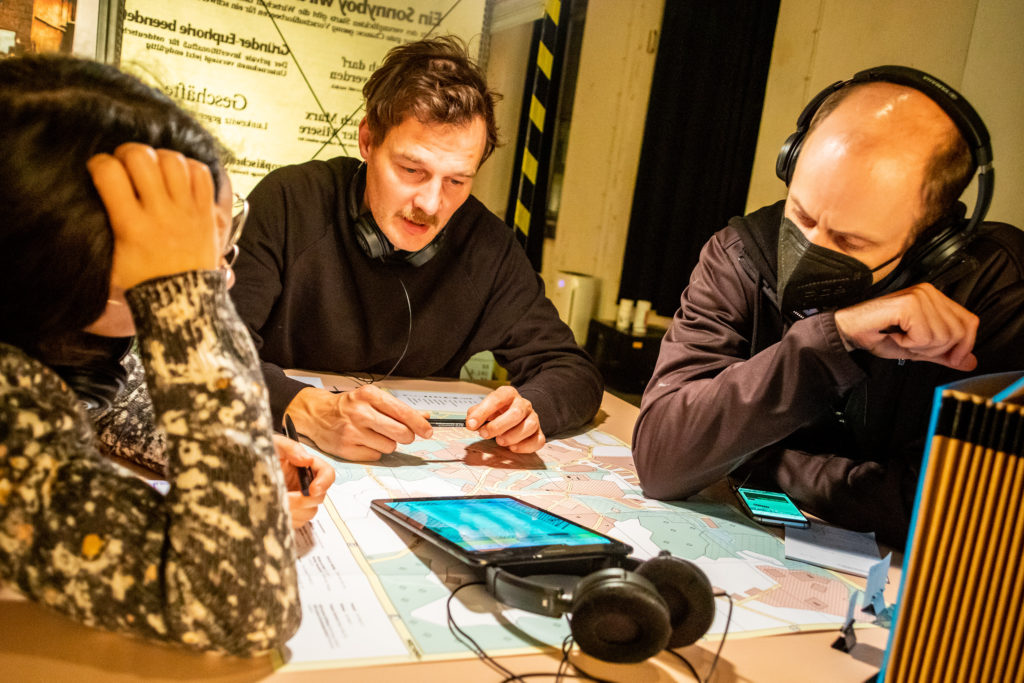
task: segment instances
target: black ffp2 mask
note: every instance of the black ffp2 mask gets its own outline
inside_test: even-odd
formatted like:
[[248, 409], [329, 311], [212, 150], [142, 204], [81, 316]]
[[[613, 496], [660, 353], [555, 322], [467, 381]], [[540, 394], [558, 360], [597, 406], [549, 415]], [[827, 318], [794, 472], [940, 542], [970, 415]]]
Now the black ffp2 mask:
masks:
[[900, 253], [873, 269], [852, 257], [811, 243], [790, 219], [782, 217], [778, 246], [778, 296], [780, 308], [783, 313], [839, 309], [866, 299], [873, 284], [873, 273], [899, 258]]

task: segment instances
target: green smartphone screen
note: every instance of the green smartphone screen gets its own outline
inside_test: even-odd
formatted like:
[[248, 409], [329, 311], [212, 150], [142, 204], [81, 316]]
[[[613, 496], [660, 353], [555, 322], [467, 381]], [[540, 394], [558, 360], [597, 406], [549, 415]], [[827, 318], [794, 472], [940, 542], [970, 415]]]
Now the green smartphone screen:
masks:
[[767, 521], [788, 522], [804, 525], [808, 523], [806, 518], [785, 493], [740, 487], [735, 490], [751, 514], [755, 519], [763, 518]]

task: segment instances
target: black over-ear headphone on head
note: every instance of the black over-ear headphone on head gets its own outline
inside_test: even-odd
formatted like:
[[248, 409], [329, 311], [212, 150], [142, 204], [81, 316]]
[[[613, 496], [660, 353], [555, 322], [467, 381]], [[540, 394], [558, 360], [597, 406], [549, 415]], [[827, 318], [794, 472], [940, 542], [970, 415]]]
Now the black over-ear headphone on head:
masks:
[[364, 253], [370, 258], [388, 262], [404, 263], [417, 267], [422, 266], [437, 254], [443, 243], [446, 230], [442, 229], [434, 239], [420, 250], [413, 252], [400, 251], [395, 249], [376, 223], [370, 210], [360, 212], [361, 199], [366, 187], [366, 163], [362, 162], [349, 184], [348, 203], [348, 211], [350, 219], [355, 227], [357, 240]]
[[537, 575], [537, 565], [522, 565], [519, 570], [532, 572], [529, 576], [518, 575], [516, 566], [488, 567], [486, 581], [488, 592], [505, 605], [556, 618], [568, 612], [572, 636], [582, 651], [601, 660], [623, 663], [640, 662], [667, 648], [675, 648], [695, 643], [711, 626], [715, 613], [715, 604], [711, 585], [705, 574], [694, 564], [663, 551], [657, 556], [644, 562], [633, 557], [622, 558], [620, 566], [606, 567], [580, 575]]
[[925, 275], [946, 262], [972, 240], [991, 203], [994, 189], [993, 155], [988, 130], [971, 104], [952, 88], [940, 80], [924, 72], [908, 67], [888, 65], [864, 70], [854, 75], [851, 79], [834, 83], [817, 94], [807, 105], [798, 117], [797, 130], [786, 139], [777, 158], [775, 174], [788, 185], [792, 179], [800, 151], [813, 117], [825, 100], [836, 91], [857, 83], [882, 81], [907, 86], [922, 92], [942, 108], [955, 124], [969, 147], [978, 173], [978, 195], [972, 215], [965, 223], [960, 215], [946, 216], [926, 230], [905, 256], [897, 270], [902, 276], [894, 279], [886, 289], [890, 291], [905, 285], [911, 277]]

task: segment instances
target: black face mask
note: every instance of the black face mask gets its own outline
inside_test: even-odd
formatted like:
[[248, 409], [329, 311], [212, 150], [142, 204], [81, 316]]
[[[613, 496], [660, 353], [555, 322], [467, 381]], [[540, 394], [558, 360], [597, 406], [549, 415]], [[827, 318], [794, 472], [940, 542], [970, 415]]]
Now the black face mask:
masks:
[[872, 269], [850, 256], [811, 243], [790, 219], [783, 217], [779, 234], [778, 253], [778, 296], [780, 308], [783, 313], [809, 314], [818, 311], [842, 308], [866, 299], [873, 285], [873, 273], [895, 261], [901, 253]]

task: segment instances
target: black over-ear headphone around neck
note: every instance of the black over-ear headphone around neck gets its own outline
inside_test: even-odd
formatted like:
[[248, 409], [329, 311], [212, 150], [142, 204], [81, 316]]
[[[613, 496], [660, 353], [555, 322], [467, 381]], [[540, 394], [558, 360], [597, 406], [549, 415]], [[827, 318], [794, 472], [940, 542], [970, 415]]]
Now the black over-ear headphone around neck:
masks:
[[349, 185], [348, 200], [348, 214], [355, 228], [357, 241], [367, 257], [387, 262], [405, 263], [417, 267], [424, 265], [438, 253], [443, 244], [446, 232], [443, 228], [434, 239], [420, 250], [413, 252], [396, 250], [377, 225], [370, 210], [360, 211], [361, 201], [366, 185], [366, 163], [362, 162], [358, 168]]
[[568, 613], [572, 636], [582, 651], [604, 661], [627, 663], [643, 661], [666, 648], [674, 648], [692, 644], [708, 631], [715, 615], [715, 604], [711, 585], [705, 574], [694, 564], [663, 551], [657, 557], [644, 561], [631, 557], [623, 558], [617, 565], [568, 575], [558, 568], [554, 574], [540, 574], [541, 570], [535, 565], [487, 567], [486, 588], [501, 603], [530, 612], [555, 617]]
[[994, 189], [993, 157], [988, 130], [975, 109], [955, 90], [940, 80], [926, 73], [909, 67], [888, 65], [864, 70], [854, 75], [851, 79], [834, 83], [817, 94], [806, 106], [798, 118], [797, 129], [783, 144], [776, 161], [776, 175], [788, 185], [792, 179], [799, 154], [815, 114], [827, 98], [838, 90], [857, 83], [881, 81], [907, 86], [922, 92], [942, 108], [955, 124], [968, 145], [978, 173], [978, 194], [972, 215], [965, 223], [959, 215], [945, 216], [932, 226], [923, 231], [922, 235], [904, 257], [886, 290], [891, 291], [909, 283], [912, 278], [924, 276], [946, 262], [972, 240], [991, 203]]

